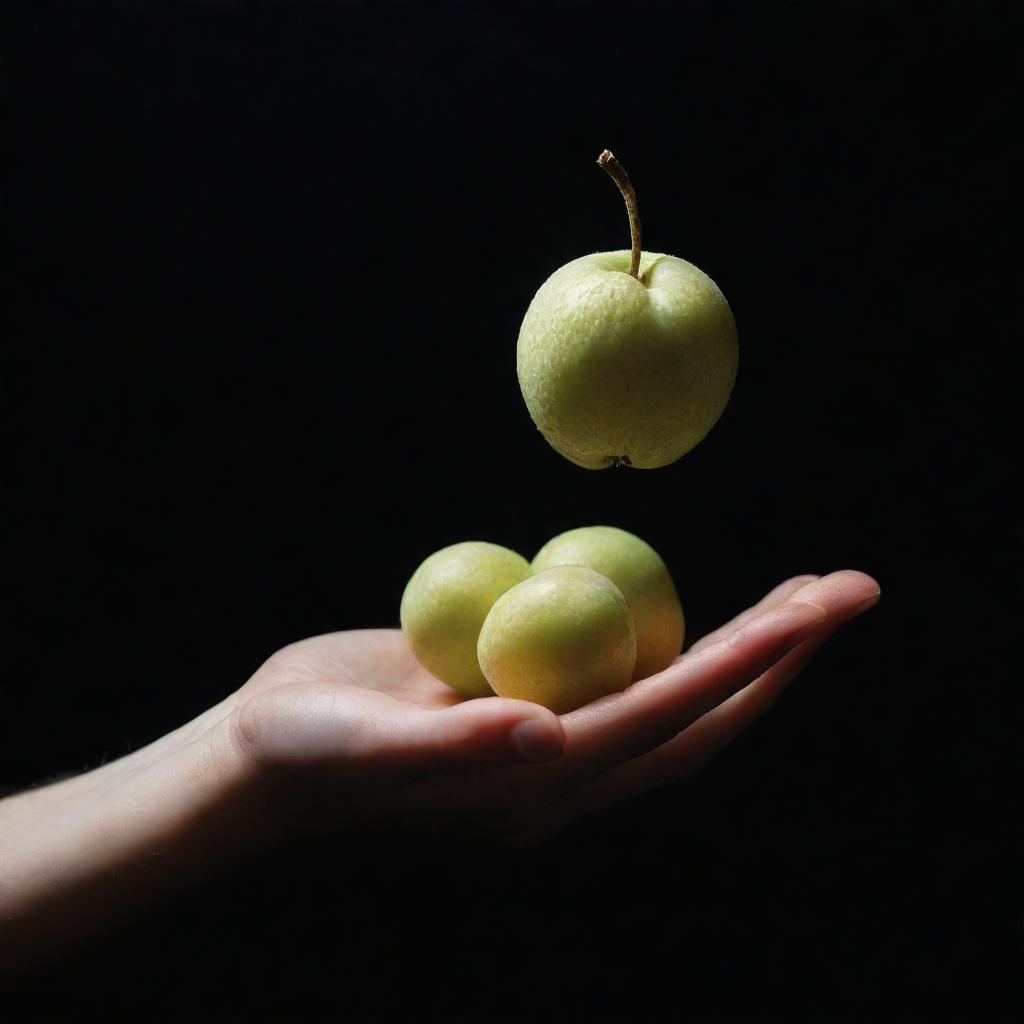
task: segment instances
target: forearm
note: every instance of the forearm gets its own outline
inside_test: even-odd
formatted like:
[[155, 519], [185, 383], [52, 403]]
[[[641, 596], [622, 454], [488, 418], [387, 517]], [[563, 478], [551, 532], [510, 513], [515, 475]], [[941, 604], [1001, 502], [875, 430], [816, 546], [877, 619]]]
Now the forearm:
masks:
[[130, 907], [137, 907], [216, 867], [259, 831], [260, 808], [250, 774], [232, 739], [229, 720], [234, 703], [229, 699], [172, 733], [126, 757], [85, 774], [0, 801], [0, 971], [11, 971], [104, 926]]

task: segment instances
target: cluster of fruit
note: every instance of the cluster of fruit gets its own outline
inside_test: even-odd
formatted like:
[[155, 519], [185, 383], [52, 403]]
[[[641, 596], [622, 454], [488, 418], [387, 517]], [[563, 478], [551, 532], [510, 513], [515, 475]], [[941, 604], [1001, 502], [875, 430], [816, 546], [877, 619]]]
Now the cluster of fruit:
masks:
[[520, 554], [495, 544], [471, 541], [448, 546], [425, 559], [408, 582], [401, 603], [401, 625], [418, 660], [434, 675], [465, 696], [497, 695], [533, 701], [562, 714], [667, 667], [682, 650], [684, 617], [674, 583], [665, 564], [655, 550], [637, 536], [617, 528], [600, 526], [570, 530], [549, 541], [529, 564]]
[[[736, 327], [726, 299], [710, 277], [683, 259], [642, 250], [635, 191], [623, 167], [607, 149], [597, 159], [619, 187], [626, 204], [632, 245], [629, 251], [597, 253], [571, 261], [549, 277], [533, 298], [520, 329], [517, 351], [518, 380], [531, 418], [551, 446], [575, 464], [592, 470], [618, 465], [653, 469], [671, 464], [701, 441], [721, 415], [731, 394], [739, 360]], [[495, 545], [472, 542], [446, 548], [425, 560], [409, 582], [402, 603], [402, 624], [414, 653], [429, 671], [468, 697], [489, 693], [535, 701], [557, 712], [567, 711], [669, 666], [682, 647], [683, 617], [672, 581], [662, 559], [639, 538], [618, 529], [594, 527], [564, 533], [545, 546], [530, 565], [518, 554]]]

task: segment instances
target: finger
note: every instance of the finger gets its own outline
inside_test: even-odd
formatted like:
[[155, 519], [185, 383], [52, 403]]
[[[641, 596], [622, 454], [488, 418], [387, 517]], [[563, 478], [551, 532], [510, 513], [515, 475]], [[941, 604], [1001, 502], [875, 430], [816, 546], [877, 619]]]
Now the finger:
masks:
[[738, 629], [686, 659], [622, 692], [563, 716], [568, 742], [569, 755], [558, 769], [575, 782], [610, 769], [661, 745], [700, 717], [763, 674], [792, 649], [827, 623], [836, 625], [872, 605], [880, 592], [876, 582], [861, 572], [841, 571], [805, 584], [779, 606], [757, 616]]
[[468, 701], [440, 711], [418, 713], [413, 721], [405, 725], [401, 742], [420, 771], [455, 771], [494, 766], [548, 761], [560, 757], [565, 748], [565, 734], [558, 716], [544, 707], [525, 701], [493, 697]]
[[429, 710], [406, 704], [376, 691], [313, 682], [301, 687], [284, 687], [262, 692], [237, 710], [234, 731], [241, 752], [262, 766], [316, 766], [340, 778], [365, 779], [368, 784], [398, 782], [435, 772], [461, 771], [478, 767], [543, 761], [560, 756], [565, 746], [564, 730], [558, 717], [538, 704], [495, 697], [469, 701], [441, 710]]
[[[447, 816], [456, 824], [461, 820], [473, 822], [481, 809], [495, 804], [495, 788], [515, 806], [517, 783], [539, 786], [540, 796], [562, 793], [548, 803], [524, 800], [524, 806], [532, 805], [532, 813], [524, 814], [517, 824], [519, 839], [537, 843], [561, 831], [571, 822], [696, 772], [733, 738], [769, 707], [833, 631], [825, 626], [825, 634], [804, 641], [758, 679], [692, 724], [670, 741], [622, 765], [567, 789], [548, 778], [546, 786], [540, 776], [558, 765], [539, 766], [497, 785], [494, 775], [426, 778], [400, 791], [406, 798], [405, 814], [422, 816], [425, 807], [432, 808], [431, 817]], [[499, 809], [506, 816], [510, 808], [501, 802]], [[532, 781], [528, 776], [540, 772]]]
[[694, 774], [747, 729], [772, 706], [835, 632], [838, 626], [824, 629], [821, 633], [806, 640], [750, 685], [739, 691], [696, 721], [669, 743], [647, 755], [652, 758], [647, 775], [657, 784], [659, 774], [669, 781]]
[[825, 627], [822, 633], [806, 640], [755, 681], [700, 718], [667, 743], [594, 779], [571, 791], [549, 809], [545, 828], [554, 830], [579, 817], [640, 795], [658, 787], [693, 775], [769, 709], [833, 633], [835, 629]]
[[[819, 579], [816, 575], [807, 574], [791, 578], [778, 585], [755, 605], [739, 615], [722, 627], [705, 637], [687, 653], [692, 653], [716, 637], [725, 636], [760, 614], [781, 604], [795, 592], [807, 583]], [[475, 701], [465, 705], [471, 708], [480, 705], [481, 701]]]
[[[704, 715], [667, 743], [572, 790], [548, 807], [538, 827], [545, 834], [557, 831], [576, 818], [641, 794], [659, 786], [694, 774], [767, 711], [838, 628], [841, 622], [870, 607], [878, 599], [869, 595], [878, 585], [859, 574], [851, 575], [843, 573], [831, 595], [814, 586], [803, 592], [802, 585], [792, 595], [822, 601], [829, 612], [829, 619], [819, 632], [807, 639], [756, 680]], [[863, 598], [855, 604], [859, 587]]]
[[[420, 813], [424, 806], [432, 807], [437, 815], [450, 814], [457, 820], [461, 816], [471, 820], [482, 809], [486, 810], [497, 804], [503, 813], [507, 812], [506, 802], [515, 804], [517, 797], [525, 797], [523, 802], [534, 806], [533, 827], [537, 838], [546, 835], [589, 810], [598, 808], [616, 799], [616, 787], [622, 788], [618, 800], [651, 787], [653, 782], [643, 783], [645, 773], [641, 768], [629, 775], [630, 767], [658, 754], [661, 747], [619, 765], [612, 771], [603, 773], [595, 759], [585, 760], [578, 730], [569, 754], [559, 762], [517, 769], [515, 776], [506, 773], [473, 775], [468, 774], [455, 778], [443, 775], [415, 778], [410, 786], [404, 786], [398, 795], [405, 798], [404, 811], [408, 814]], [[593, 783], [580, 785], [579, 780], [595, 776]], [[472, 701], [463, 707], [471, 707], [489, 702]], [[614, 760], [610, 745], [603, 752]]]
[[804, 574], [789, 579], [779, 584], [753, 606], [740, 613], [731, 620], [706, 635], [693, 644], [687, 653], [694, 653], [713, 643], [736, 630], [759, 615], [781, 604], [807, 583], [817, 580], [819, 576], [812, 574]]
[[493, 835], [512, 827], [513, 797], [518, 776], [549, 767], [541, 763], [562, 757], [565, 747], [565, 736], [560, 719], [547, 709], [528, 702], [495, 697], [469, 701], [447, 710], [421, 715], [414, 735], [406, 732], [407, 760], [400, 774], [394, 774], [386, 805], [409, 821], [427, 822], [471, 833], [481, 831]]

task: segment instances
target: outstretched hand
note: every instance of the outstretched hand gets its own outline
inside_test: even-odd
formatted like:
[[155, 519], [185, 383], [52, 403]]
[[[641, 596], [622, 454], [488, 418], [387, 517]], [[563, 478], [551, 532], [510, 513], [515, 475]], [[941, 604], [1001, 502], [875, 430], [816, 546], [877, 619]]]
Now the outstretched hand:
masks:
[[259, 845], [298, 833], [374, 823], [483, 833], [516, 843], [540, 840], [585, 814], [694, 773], [766, 710], [832, 632], [878, 600], [878, 585], [862, 572], [840, 571], [821, 578], [801, 576], [781, 584], [750, 609], [700, 641], [666, 670], [561, 717], [535, 704], [496, 697], [464, 700], [418, 665], [400, 631], [362, 630], [320, 636], [291, 645], [271, 657], [244, 686], [179, 729], [91, 772], [0, 800], [0, 975], [91, 934], [117, 917]]
[[551, 834], [582, 815], [694, 773], [761, 715], [840, 625], [872, 606], [878, 600], [879, 586], [863, 573], [845, 570], [823, 577], [799, 576], [782, 583], [752, 607], [695, 644], [670, 667], [619, 692], [560, 717], [535, 704], [495, 697], [465, 700], [419, 666], [399, 630], [356, 630], [319, 636], [290, 645], [272, 656], [238, 692], [230, 721], [233, 744], [246, 769], [274, 795], [276, 827], [327, 830], [356, 822], [419, 823], [487, 833], [513, 842], [531, 842]]

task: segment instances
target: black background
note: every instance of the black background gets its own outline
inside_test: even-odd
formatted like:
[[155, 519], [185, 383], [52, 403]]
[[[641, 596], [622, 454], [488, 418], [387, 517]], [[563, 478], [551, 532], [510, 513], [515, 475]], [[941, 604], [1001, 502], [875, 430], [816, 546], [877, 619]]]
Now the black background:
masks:
[[[1007, 641], [1019, 585], [1018, 537], [1004, 530], [1013, 406], [1003, 395], [1017, 299], [1002, 248], [1009, 243], [1020, 20], [1000, 5], [609, 4], [35, 4], [15, 7], [4, 55], [11, 114], [7, 198], [16, 323], [2, 384], [10, 411], [9, 575], [0, 782], [14, 788], [121, 756], [220, 700], [284, 642], [343, 627], [394, 625], [405, 579], [430, 551], [465, 538], [489, 539], [530, 554], [557, 531], [603, 521], [647, 538], [673, 567], [693, 640], [791, 574], [855, 566], [881, 581], [883, 602], [840, 634], [766, 719], [698, 777], [585, 823], [545, 847], [521, 852], [453, 840], [347, 836], [264, 855], [152, 912], [28, 984], [17, 1016], [445, 1018], [518, 1017], [957, 1016], [977, 1019], [1010, 1010], [1016, 990], [1021, 905], [1011, 826]], [[739, 380], [723, 420], [691, 455], [661, 471], [582, 471], [552, 452], [530, 423], [514, 376], [517, 327], [536, 288], [566, 260], [628, 244], [624, 207], [594, 159], [608, 145], [637, 183], [647, 248], [682, 255], [712, 275], [730, 299], [742, 343]]]

